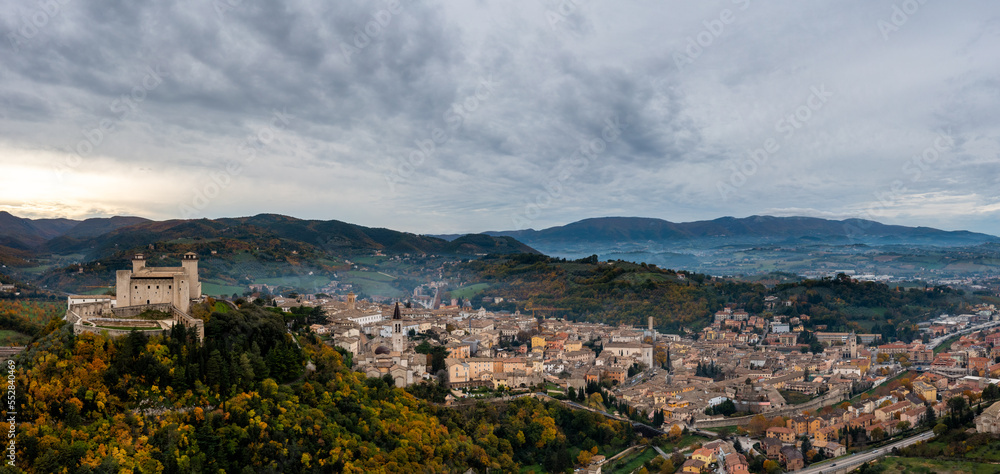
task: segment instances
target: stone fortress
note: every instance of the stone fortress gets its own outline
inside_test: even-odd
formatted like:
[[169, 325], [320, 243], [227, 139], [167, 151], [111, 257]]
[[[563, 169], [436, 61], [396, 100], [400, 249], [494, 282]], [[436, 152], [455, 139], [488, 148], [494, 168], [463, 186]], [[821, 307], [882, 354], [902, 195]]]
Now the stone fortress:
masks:
[[133, 270], [119, 270], [116, 275], [117, 291], [117, 307], [124, 307], [171, 304], [185, 313], [189, 311], [191, 300], [197, 300], [201, 295], [201, 286], [198, 275], [198, 260], [196, 254], [189, 252], [182, 257], [182, 267], [147, 267], [143, 254], [138, 254], [132, 259]]
[[[105, 333], [112, 336], [126, 335], [133, 330], [145, 332], [159, 332], [179, 323], [195, 330], [200, 340], [204, 338], [204, 322], [188, 315], [192, 302], [201, 301], [201, 285], [198, 274], [198, 256], [190, 252], [183, 255], [180, 267], [148, 267], [142, 254], [136, 254], [132, 260], [133, 269], [116, 271], [116, 296], [98, 295], [69, 295], [65, 319], [73, 325], [75, 333]], [[152, 310], [170, 315], [168, 319], [149, 319], [136, 317]]]

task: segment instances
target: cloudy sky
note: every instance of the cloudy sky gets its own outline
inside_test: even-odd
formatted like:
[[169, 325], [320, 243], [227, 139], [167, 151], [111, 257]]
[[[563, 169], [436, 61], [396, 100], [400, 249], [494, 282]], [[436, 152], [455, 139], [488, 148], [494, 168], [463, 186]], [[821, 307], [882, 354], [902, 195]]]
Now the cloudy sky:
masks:
[[597, 2], [593, 0], [425, 2], [371, 0], [256, 2], [229, 0], [174, 2], [4, 0], [0, 15], [0, 209], [25, 217], [139, 215], [155, 219], [236, 216], [270, 212], [426, 233], [549, 227], [595, 216], [644, 216], [683, 221], [758, 214], [872, 218], [883, 222], [1000, 233], [1000, 4], [994, 1], [888, 0], [757, 0]]

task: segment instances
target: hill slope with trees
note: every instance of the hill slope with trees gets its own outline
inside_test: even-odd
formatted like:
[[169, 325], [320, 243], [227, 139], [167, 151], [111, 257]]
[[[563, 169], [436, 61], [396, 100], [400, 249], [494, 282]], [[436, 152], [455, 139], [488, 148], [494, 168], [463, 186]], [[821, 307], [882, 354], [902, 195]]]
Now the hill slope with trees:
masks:
[[517, 471], [522, 465], [541, 464], [550, 472], [571, 468], [581, 449], [609, 452], [628, 444], [634, 436], [629, 425], [591, 414], [578, 413], [556, 403], [525, 398], [496, 406], [481, 405], [460, 410], [433, 406], [380, 379], [369, 379], [347, 368], [343, 354], [303, 333], [300, 347], [286, 330], [282, 316], [251, 305], [236, 311], [209, 313], [206, 323], [206, 342], [200, 345], [181, 325], [162, 336], [146, 337], [137, 333], [117, 339], [89, 334], [74, 336], [67, 326], [47, 328], [51, 332], [17, 357], [18, 438], [16, 456], [19, 467], [29, 472], [272, 472], [463, 472], [467, 469]]
[[[910, 288], [893, 287], [882, 283], [853, 280], [844, 275], [838, 277], [785, 283], [769, 288], [761, 283], [747, 282], [661, 268], [654, 265], [621, 261], [600, 262], [595, 256], [574, 261], [537, 255], [521, 255], [493, 256], [465, 263], [459, 270], [476, 276], [468, 280], [486, 282], [489, 286], [474, 303], [483, 305], [490, 309], [528, 312], [541, 310], [544, 316], [604, 322], [610, 324], [645, 325], [650, 315], [659, 329], [674, 332], [687, 328], [700, 328], [710, 323], [713, 314], [727, 305], [742, 308], [753, 314], [796, 316], [803, 314], [811, 316], [809, 326], [826, 325], [828, 331], [872, 331], [883, 333], [887, 340], [896, 337], [905, 340], [915, 337], [916, 323], [941, 313], [954, 313], [971, 304], [982, 302], [1000, 303], [997, 298], [970, 294], [946, 287]], [[790, 303], [770, 310], [764, 309], [764, 296], [773, 295]], [[504, 302], [495, 304], [495, 298], [504, 298]]]

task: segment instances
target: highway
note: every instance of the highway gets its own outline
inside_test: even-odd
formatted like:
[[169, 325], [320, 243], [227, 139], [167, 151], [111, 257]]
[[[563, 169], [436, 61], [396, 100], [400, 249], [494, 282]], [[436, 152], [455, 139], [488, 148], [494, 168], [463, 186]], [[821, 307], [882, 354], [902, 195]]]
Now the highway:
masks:
[[829, 474], [857, 468], [862, 464], [885, 456], [891, 453], [892, 449], [905, 447], [920, 442], [925, 441], [933, 437], [933, 432], [929, 431], [879, 448], [836, 459], [831, 462], [826, 462], [806, 468], [797, 472], [800, 474]]
[[979, 324], [968, 328], [931, 339], [927, 345], [928, 349], [934, 349], [944, 341], [957, 335], [961, 335], [988, 328], [1000, 325], [1000, 321], [990, 321], [988, 322]]

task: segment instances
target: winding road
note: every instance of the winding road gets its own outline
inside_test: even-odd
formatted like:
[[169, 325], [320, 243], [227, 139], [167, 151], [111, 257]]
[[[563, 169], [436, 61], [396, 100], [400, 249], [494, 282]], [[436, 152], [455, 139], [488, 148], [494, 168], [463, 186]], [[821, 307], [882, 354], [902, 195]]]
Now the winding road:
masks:
[[831, 474], [837, 472], [842, 472], [854, 469], [867, 462], [878, 459], [887, 455], [895, 448], [901, 448], [930, 439], [934, 436], [933, 432], [928, 431], [882, 447], [844, 457], [838, 458], [830, 462], [814, 465], [796, 472], [800, 474]]

